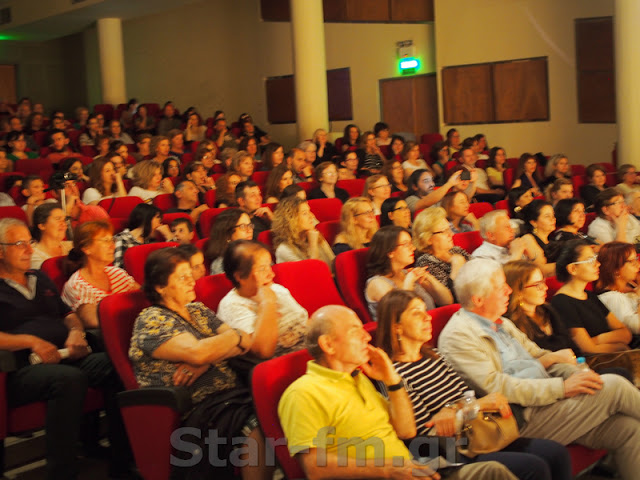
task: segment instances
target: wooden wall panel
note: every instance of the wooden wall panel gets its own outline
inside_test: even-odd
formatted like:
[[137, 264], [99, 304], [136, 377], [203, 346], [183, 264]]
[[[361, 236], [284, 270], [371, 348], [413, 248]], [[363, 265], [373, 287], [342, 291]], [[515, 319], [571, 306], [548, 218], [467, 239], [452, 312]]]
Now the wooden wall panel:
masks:
[[431, 133], [439, 131], [437, 82], [437, 78], [435, 74], [424, 75], [413, 77], [415, 80], [415, 96], [416, 100], [415, 123], [415, 132], [418, 138], [424, 133]]
[[346, 0], [346, 21], [376, 22], [381, 21], [385, 22], [390, 20], [389, 0]]
[[495, 100], [495, 122], [503, 122], [549, 120], [549, 111], [547, 71], [547, 58], [540, 58], [493, 64], [493, 96]]
[[442, 70], [443, 94], [444, 121], [449, 124], [482, 123], [492, 122], [494, 118], [493, 109], [493, 98], [491, 84], [491, 65], [487, 64], [466, 66], [446, 67]]
[[290, 11], [290, 5], [289, 0], [261, 0], [260, 2], [262, 19], [265, 21], [290, 21], [291, 16]]
[[421, 22], [434, 21], [434, 9], [433, 0], [391, 0], [391, 21], [404, 22]]
[[273, 124], [290, 123], [295, 123], [296, 119], [296, 107], [294, 79], [292, 75], [287, 76], [267, 78], [266, 83], [267, 117], [269, 123]]
[[324, 22], [343, 22], [347, 20], [346, 11], [347, 11], [346, 4], [347, 0], [323, 0]]
[[614, 44], [612, 16], [597, 18], [575, 19], [576, 54], [578, 110], [578, 120], [582, 123], [615, 123], [616, 119]]
[[352, 107], [352, 99], [350, 73], [350, 68], [344, 68], [340, 69], [327, 70], [327, 84], [329, 121], [350, 120], [353, 118]]
[[380, 80], [381, 119], [390, 126], [391, 132], [412, 132], [419, 138], [423, 133], [432, 132], [437, 132], [439, 128], [438, 119], [437, 83], [435, 74], [413, 76]]
[[0, 99], [1, 99], [8, 103], [17, 103], [16, 82], [16, 65], [0, 65]]

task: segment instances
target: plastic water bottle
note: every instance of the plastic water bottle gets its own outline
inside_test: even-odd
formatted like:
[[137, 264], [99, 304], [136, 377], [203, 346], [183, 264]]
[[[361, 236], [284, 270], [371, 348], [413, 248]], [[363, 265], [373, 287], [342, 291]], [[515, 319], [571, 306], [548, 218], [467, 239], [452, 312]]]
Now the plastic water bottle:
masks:
[[577, 363], [577, 368], [581, 371], [589, 371], [590, 369], [586, 361], [585, 357], [577, 357], [576, 361]]
[[462, 403], [463, 404], [461, 409], [457, 411], [456, 416], [456, 429], [459, 434], [464, 424], [476, 418], [480, 410], [480, 408], [478, 404], [473, 390], [469, 390], [464, 393]]

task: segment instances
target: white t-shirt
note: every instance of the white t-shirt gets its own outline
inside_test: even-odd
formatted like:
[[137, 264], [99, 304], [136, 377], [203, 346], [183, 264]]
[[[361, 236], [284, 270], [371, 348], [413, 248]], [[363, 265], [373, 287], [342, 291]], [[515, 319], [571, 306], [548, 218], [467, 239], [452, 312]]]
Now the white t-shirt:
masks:
[[113, 195], [103, 196], [96, 188], [90, 187], [85, 190], [82, 197], [82, 201], [85, 205], [89, 205], [92, 202], [98, 201], [109, 198], [113, 198]]
[[624, 324], [635, 334], [640, 333], [640, 316], [638, 313], [638, 307], [640, 300], [634, 293], [625, 293], [614, 291], [608, 291], [597, 296], [600, 300], [615, 316], [618, 320]]
[[128, 193], [128, 196], [136, 196], [141, 198], [147, 203], [151, 203], [151, 199], [152, 200], [161, 193], [159, 190], [155, 190], [155, 191], [144, 189], [138, 186], [134, 186]]
[[[308, 313], [293, 297], [287, 288], [281, 285], [273, 283], [271, 287], [277, 298], [278, 310], [280, 317], [278, 325], [278, 338], [274, 356], [278, 356], [304, 348], [304, 342]], [[217, 315], [221, 320], [233, 328], [237, 328], [252, 334], [255, 330], [255, 324], [258, 312], [258, 304], [254, 300], [240, 296], [234, 287], [221, 301], [218, 308]]]

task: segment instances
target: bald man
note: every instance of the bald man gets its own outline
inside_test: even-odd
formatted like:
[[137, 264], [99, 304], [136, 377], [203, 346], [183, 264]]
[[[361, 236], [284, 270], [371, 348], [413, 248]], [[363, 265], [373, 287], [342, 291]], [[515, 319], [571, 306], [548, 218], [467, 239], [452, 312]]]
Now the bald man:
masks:
[[[289, 386], [280, 400], [278, 411], [288, 442], [289, 451], [301, 464], [308, 478], [412, 478], [416, 476], [437, 480], [441, 476], [429, 468], [413, 462], [411, 455], [401, 439], [412, 439], [416, 434], [412, 405], [401, 379], [385, 352], [368, 344], [371, 338], [354, 312], [344, 306], [330, 305], [318, 309], [310, 319], [306, 340], [308, 349], [314, 359], [308, 363], [306, 373]], [[494, 462], [482, 462], [460, 468], [447, 478], [466, 479], [516, 479], [505, 467]], [[385, 383], [389, 396], [388, 401], [378, 393], [367, 376]]]

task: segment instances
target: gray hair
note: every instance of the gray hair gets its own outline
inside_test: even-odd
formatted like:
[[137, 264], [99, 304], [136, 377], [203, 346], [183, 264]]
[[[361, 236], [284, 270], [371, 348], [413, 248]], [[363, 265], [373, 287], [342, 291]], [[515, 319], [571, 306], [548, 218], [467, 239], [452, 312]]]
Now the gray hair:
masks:
[[495, 232], [496, 228], [496, 224], [498, 219], [503, 216], [510, 218], [506, 210], [495, 210], [490, 212], [489, 212], [482, 216], [479, 221], [479, 225], [480, 233], [483, 239], [487, 241], [487, 233], [491, 232], [491, 233]]
[[465, 308], [469, 308], [473, 307], [472, 296], [477, 296], [483, 298], [487, 297], [494, 288], [494, 283], [493, 278], [497, 271], [502, 271], [502, 265], [496, 261], [491, 259], [475, 258], [464, 264], [459, 271], [454, 282], [454, 289], [459, 303]]
[[175, 191], [174, 194], [181, 191], [185, 189], [188, 183], [190, 183], [194, 185], [195, 187], [195, 182], [191, 180], [183, 180], [175, 187]]
[[10, 229], [17, 227], [21, 227], [28, 228], [26, 224], [22, 221], [18, 219], [14, 218], [4, 218], [0, 220], [0, 243], [7, 243], [7, 235]]
[[336, 317], [340, 312], [345, 310], [355, 315], [354, 312], [346, 307], [337, 305], [326, 305], [317, 310], [311, 317], [307, 327], [306, 342], [306, 346], [310, 353], [316, 361], [321, 360], [324, 356], [324, 352], [319, 345], [319, 338], [323, 335], [329, 335], [333, 333], [336, 322]]
[[636, 196], [640, 194], [640, 192], [636, 190], [632, 190], [631, 192], [627, 193], [625, 197], [625, 201], [626, 205], [631, 205], [633, 202]]
[[315, 147], [315, 143], [311, 141], [307, 140], [305, 140], [299, 144], [297, 148], [298, 148], [306, 152], [306, 149], [312, 145]]

